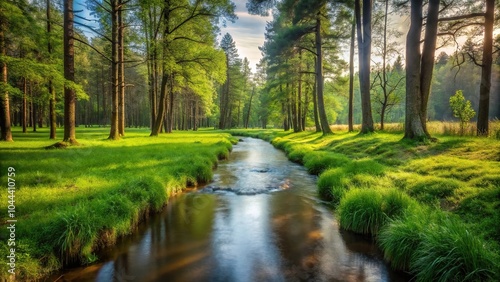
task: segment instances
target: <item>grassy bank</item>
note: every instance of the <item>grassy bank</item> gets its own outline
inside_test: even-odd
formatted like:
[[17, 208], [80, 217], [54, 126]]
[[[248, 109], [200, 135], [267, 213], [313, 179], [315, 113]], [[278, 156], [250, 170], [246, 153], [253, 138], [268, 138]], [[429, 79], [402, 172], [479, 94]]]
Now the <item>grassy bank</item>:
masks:
[[356, 232], [375, 236], [387, 259], [394, 267], [412, 273], [418, 281], [499, 281], [500, 228], [500, 142], [494, 136], [489, 138], [462, 137], [436, 134], [439, 141], [425, 144], [403, 141], [401, 132], [379, 132], [363, 136], [345, 131], [336, 131], [334, 135], [323, 137], [320, 133], [304, 132], [295, 134], [271, 130], [232, 131], [233, 134], [252, 136], [271, 141], [273, 145], [285, 151], [291, 160], [303, 164], [311, 173], [319, 175], [318, 190], [321, 197], [335, 206], [341, 227]]
[[[212, 171], [218, 160], [227, 156], [235, 139], [228, 134], [209, 132], [182, 132], [151, 138], [146, 130], [128, 128], [126, 137], [119, 141], [107, 141], [108, 129], [92, 129], [78, 128], [77, 137], [81, 145], [59, 149], [44, 149], [55, 142], [48, 139], [48, 133], [44, 128], [35, 133], [22, 134], [17, 128], [13, 131], [15, 143], [0, 143], [1, 167], [0, 183], [7, 183], [7, 167], [15, 168], [16, 191], [15, 196], [16, 236], [15, 240], [16, 272], [18, 278], [35, 279], [43, 276], [63, 265], [88, 263], [96, 260], [95, 250], [113, 244], [119, 237], [130, 233], [149, 214], [162, 208], [172, 194], [182, 191], [185, 187], [211, 181]], [[9, 253], [7, 228], [7, 188], [1, 193], [2, 227], [0, 242], [1, 254]], [[1, 277], [6, 277], [8, 266], [4, 255], [0, 269]]]

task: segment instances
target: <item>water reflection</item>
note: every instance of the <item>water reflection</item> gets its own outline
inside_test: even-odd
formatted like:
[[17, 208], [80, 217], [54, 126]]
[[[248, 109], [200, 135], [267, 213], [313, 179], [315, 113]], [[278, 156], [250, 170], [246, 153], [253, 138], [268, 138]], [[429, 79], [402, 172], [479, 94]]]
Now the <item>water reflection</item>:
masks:
[[365, 238], [339, 230], [331, 211], [320, 203], [315, 196], [315, 178], [311, 176], [301, 167], [288, 161], [284, 154], [261, 140], [245, 138], [233, 151], [229, 160], [220, 164], [216, 172], [215, 181], [200, 191], [182, 195], [172, 200], [160, 215], [154, 217], [133, 236], [106, 253], [107, 261], [101, 264], [64, 273], [63, 281], [81, 280], [112, 281], [358, 281], [403, 281], [408, 279], [388, 270], [374, 244]]

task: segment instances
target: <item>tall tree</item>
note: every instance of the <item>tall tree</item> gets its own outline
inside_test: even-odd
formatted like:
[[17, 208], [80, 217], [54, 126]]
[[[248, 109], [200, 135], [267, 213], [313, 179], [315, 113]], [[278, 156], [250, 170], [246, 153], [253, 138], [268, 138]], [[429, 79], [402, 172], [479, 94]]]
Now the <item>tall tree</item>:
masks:
[[352, 21], [351, 28], [350, 52], [349, 55], [349, 87], [348, 110], [348, 129], [350, 133], [354, 130], [353, 121], [353, 113], [354, 79], [354, 57], [355, 41], [356, 23], [355, 19]]
[[482, 68], [480, 88], [479, 103], [477, 125], [477, 134], [480, 136], [488, 136], [489, 130], [489, 108], [492, 68], [492, 56], [493, 36], [494, 18], [495, 0], [486, 0], [486, 9], [484, 25], [484, 30], [483, 49], [481, 69]]
[[[324, 91], [323, 63], [322, 41], [321, 32], [321, 24], [322, 20], [321, 9], [317, 11], [316, 25], [315, 28], [315, 42], [317, 59], [316, 66], [316, 77], [317, 75], [316, 84], [317, 98], [318, 112], [323, 135], [332, 134], [327, 117], [325, 108], [323, 91]], [[325, 8], [323, 5], [323, 9]]]
[[421, 32], [423, 24], [423, 0], [411, 0], [411, 16], [410, 29], [407, 35], [406, 42], [406, 106], [405, 129], [405, 138], [412, 139], [426, 139], [430, 137], [426, 127], [427, 119], [427, 106], [430, 89], [430, 83], [432, 79], [432, 75], [437, 33], [437, 26], [439, 7], [439, 0], [429, 0], [424, 41], [422, 52], [420, 47], [421, 41]]
[[[56, 92], [52, 80], [48, 80], [48, 89], [50, 97], [49, 106], [49, 114], [50, 134], [49, 139], [56, 139], [56, 129], [57, 125], [56, 116]], [[47, 48], [49, 56], [51, 56], [53, 51], [51, 39], [52, 28], [51, 5], [51, 0], [46, 0], [46, 5], [47, 35], [48, 39]]]
[[64, 92], [64, 137], [63, 142], [67, 142], [71, 144], [77, 144], [76, 135], [76, 126], [75, 122], [76, 116], [76, 96], [73, 84], [75, 80], [75, 75], [74, 62], [75, 58], [74, 51], [74, 37], [73, 39], [74, 31], [74, 11], [73, 0], [66, 0], [64, 3], [64, 76], [67, 81]]
[[19, 8], [15, 5], [7, 1], [3, 1], [0, 5], [0, 46], [1, 58], [0, 60], [2, 77], [0, 91], [1, 104], [0, 119], [0, 127], [1, 133], [0, 140], [5, 141], [13, 141], [12, 137], [10, 105], [9, 91], [8, 76], [8, 68], [6, 59], [7, 53], [7, 43], [6, 34], [8, 30], [9, 26], [8, 16], [10, 12], [14, 11], [19, 14], [20, 12]]
[[355, 14], [357, 30], [359, 66], [359, 75], [362, 106], [362, 120], [361, 133], [374, 132], [374, 127], [371, 107], [370, 90], [370, 75], [372, 35], [372, 29], [371, 25], [372, 21], [372, 0], [363, 0], [363, 5], [361, 6], [360, 0], [355, 0]]

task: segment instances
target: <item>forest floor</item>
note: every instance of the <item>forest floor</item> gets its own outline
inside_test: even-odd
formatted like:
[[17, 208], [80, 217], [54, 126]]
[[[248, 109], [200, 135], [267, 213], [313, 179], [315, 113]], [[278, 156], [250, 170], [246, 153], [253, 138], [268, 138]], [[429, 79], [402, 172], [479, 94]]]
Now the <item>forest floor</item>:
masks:
[[413, 273], [418, 281], [453, 280], [495, 280], [499, 278], [500, 232], [500, 141], [495, 138], [462, 137], [454, 135], [435, 134], [437, 142], [421, 143], [402, 140], [403, 134], [397, 130], [393, 132], [381, 131], [365, 135], [341, 130], [327, 136], [314, 132], [288, 133], [281, 130], [231, 130], [232, 135], [252, 136], [270, 141], [274, 146], [285, 151], [290, 160], [304, 165], [310, 173], [319, 175], [318, 190], [321, 197], [335, 207], [341, 227], [360, 233], [371, 234], [376, 238], [388, 261], [395, 267]]
[[[126, 129], [126, 136], [119, 141], [107, 141], [109, 128], [77, 128], [77, 140], [81, 145], [58, 149], [45, 149], [57, 141], [48, 139], [48, 131], [45, 127], [36, 132], [22, 133], [20, 128], [13, 128], [14, 143], [0, 143], [1, 167], [0, 181], [4, 186], [0, 199], [2, 218], [0, 238], [0, 249], [2, 254], [12, 254], [10, 249], [14, 247], [16, 277], [23, 279], [37, 279], [65, 265], [91, 263], [98, 258], [93, 254], [97, 249], [113, 244], [121, 236], [128, 234], [152, 212], [161, 210], [171, 195], [179, 192], [187, 187], [211, 181], [213, 168], [217, 165], [218, 160], [227, 157], [235, 139], [228, 134], [213, 131], [179, 132], [150, 138], [148, 129]], [[7, 185], [15, 187], [15, 210], [9, 219], [9, 202]], [[17, 220], [13, 234], [15, 241], [8, 241], [10, 234], [5, 231], [12, 219]], [[13, 266], [3, 262], [0, 266], [0, 277], [6, 277]]]

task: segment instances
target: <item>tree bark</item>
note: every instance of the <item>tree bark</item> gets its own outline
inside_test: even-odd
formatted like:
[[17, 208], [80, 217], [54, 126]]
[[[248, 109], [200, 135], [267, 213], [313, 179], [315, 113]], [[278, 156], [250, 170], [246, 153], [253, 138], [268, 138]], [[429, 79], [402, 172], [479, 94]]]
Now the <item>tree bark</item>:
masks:
[[255, 86], [253, 86], [251, 95], [249, 101], [248, 110], [246, 116], [245, 125], [245, 129], [247, 129], [249, 125], [249, 120], [251, 111], [252, 101], [253, 97], [255, 93]]
[[325, 109], [323, 93], [324, 89], [323, 67], [322, 62], [323, 58], [322, 53], [322, 49], [321, 42], [322, 44], [321, 29], [321, 16], [319, 12], [318, 12], [316, 20], [315, 42], [317, 58], [316, 69], [317, 90], [317, 94], [318, 112], [323, 135], [332, 134], [331, 128], [330, 128], [327, 117]]
[[22, 132], [25, 133], [27, 132], [27, 82], [26, 78], [23, 78], [23, 90], [22, 109], [21, 120], [22, 128]]
[[437, 35], [438, 24], [439, 4], [440, 0], [429, 0], [428, 8], [423, 47], [422, 51], [421, 66], [421, 112], [422, 126], [426, 134], [430, 139], [430, 134], [428, 133], [426, 125], [427, 121], [427, 108], [430, 92], [432, 80], [434, 66]]
[[[313, 98], [313, 111], [315, 126], [316, 132], [322, 132], [321, 125], [319, 119], [317, 101], [317, 80], [315, 77], [312, 94]], [[316, 63], [317, 65], [317, 58], [315, 61], [315, 71], [317, 68]]]
[[351, 27], [351, 40], [350, 44], [349, 63], [349, 85], [348, 118], [348, 128], [349, 132], [350, 132], [354, 131], [353, 124], [353, 109], [354, 87], [354, 57], [355, 39], [356, 23], [357, 22], [353, 21]]
[[422, 24], [422, 4], [423, 0], [411, 0], [411, 16], [410, 29], [407, 35], [406, 42], [406, 104], [405, 127], [405, 134], [404, 138], [413, 139], [422, 139], [427, 138], [420, 115], [422, 101], [421, 100], [421, 85], [420, 70], [421, 58], [420, 43]]
[[[75, 72], [74, 67], [74, 41], [73, 36], [74, 32], [73, 25], [74, 14], [73, 9], [73, 0], [64, 1], [64, 75], [66, 80], [74, 82], [75, 78], [74, 77]], [[76, 135], [76, 98], [75, 91], [70, 87], [66, 86], [64, 92], [64, 137], [63, 142], [67, 142], [71, 144], [77, 144]]]
[[119, 94], [120, 90], [119, 69], [119, 59], [118, 20], [118, 0], [111, 0], [111, 12], [112, 34], [111, 41], [112, 39], [112, 72], [111, 81], [112, 89], [111, 93], [112, 99], [111, 124], [110, 133], [108, 139], [112, 140], [116, 140], [120, 139], [119, 128]]
[[491, 84], [492, 66], [492, 54], [493, 36], [494, 18], [495, 0], [486, 0], [485, 26], [483, 44], [483, 54], [481, 74], [480, 92], [477, 125], [477, 136], [488, 136], [489, 132], [489, 105]]
[[359, 73], [361, 98], [362, 114], [362, 120], [361, 133], [374, 132], [374, 127], [371, 107], [370, 92], [370, 67], [371, 63], [370, 59], [371, 55], [371, 29], [372, 7], [372, 0], [363, 0], [362, 15], [361, 19], [361, 7], [360, 0], [355, 0], [355, 12], [357, 29], [359, 66]]
[[[5, 141], [13, 141], [12, 136], [10, 116], [9, 94], [7, 89], [3, 89], [1, 94], [1, 98], [0, 125], [1, 133], [0, 140]], [[0, 18], [0, 50], [3, 57], [5, 57], [7, 52], [5, 33], [7, 28], [7, 24], [4, 19]], [[8, 69], [7, 65], [5, 61], [3, 61], [1, 66], [2, 70], [2, 83], [7, 86], [8, 80]]]
[[120, 136], [125, 136], [125, 79], [124, 56], [124, 23], [123, 19], [124, 5], [123, 0], [118, 0], [117, 14], [118, 36], [117, 34], [118, 43], [118, 62], [119, 70], [118, 68], [119, 91], [119, 105], [118, 114], [119, 112], [118, 121], [118, 130]]
[[[56, 93], [51, 80], [49, 80], [48, 85], [48, 89], [50, 97], [49, 106], [49, 114], [50, 134], [49, 139], [56, 139], [56, 129], [57, 125], [56, 118]], [[48, 41], [48, 52], [50, 57], [52, 55], [51, 32], [51, 15], [50, 0], [46, 0], [46, 9], [47, 29], [47, 33], [49, 38]]]

